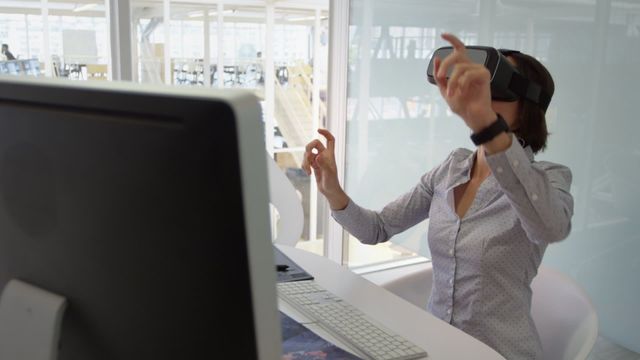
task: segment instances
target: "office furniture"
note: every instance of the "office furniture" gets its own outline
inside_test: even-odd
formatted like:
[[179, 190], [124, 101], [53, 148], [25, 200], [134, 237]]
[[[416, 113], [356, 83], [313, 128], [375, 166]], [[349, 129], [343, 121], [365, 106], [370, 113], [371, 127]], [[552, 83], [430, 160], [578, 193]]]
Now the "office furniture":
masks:
[[544, 354], [543, 358], [551, 360], [583, 360], [587, 358], [593, 347], [598, 335], [598, 317], [594, 306], [585, 292], [575, 281], [566, 275], [556, 270], [541, 266], [537, 275], [532, 282], [533, 297], [532, 302], [532, 315], [542, 341]]
[[429, 297], [431, 293], [433, 280], [433, 270], [432, 263], [428, 262], [424, 268], [420, 268], [416, 271], [410, 271], [395, 278], [390, 280], [383, 281], [377, 284], [388, 290], [404, 299], [423, 310], [426, 310]]
[[28, 359], [33, 360], [57, 360], [58, 343], [63, 315], [67, 304], [65, 298], [18, 280], [11, 280], [6, 285], [0, 297], [0, 360]]
[[291, 246], [295, 246], [302, 233], [304, 224], [304, 215], [302, 205], [295, 188], [270, 155], [265, 152], [267, 160], [267, 167], [268, 173], [270, 202], [277, 210], [279, 214], [279, 222], [272, 221], [272, 225], [277, 223], [277, 226], [272, 226], [272, 230], [275, 230], [275, 234], [274, 243]]
[[103, 64], [86, 64], [87, 79], [91, 81], [96, 81], [94, 80], [103, 81], [108, 80], [108, 69], [107, 65]]
[[430, 359], [438, 360], [443, 359], [504, 359], [497, 352], [481, 342], [426, 312], [410, 304], [405, 300], [381, 287], [353, 273], [345, 267], [339, 265], [326, 258], [302, 250], [280, 245], [276, 246], [313, 276], [320, 285], [361, 310], [378, 322], [421, 347], [427, 351]]
[[36, 59], [28, 59], [24, 60], [20, 60], [0, 61], [0, 74], [23, 75], [36, 76], [36, 77], [40, 75], [40, 62]]
[[[569, 277], [555, 270], [541, 266], [532, 283], [532, 316], [535, 323], [543, 345], [544, 359], [553, 360], [585, 360], [592, 349], [598, 334], [598, 320], [595, 308], [584, 291]], [[403, 298], [425, 311], [431, 291], [433, 271], [430, 263], [426, 268], [411, 272], [392, 280], [382, 281], [379, 285]]]

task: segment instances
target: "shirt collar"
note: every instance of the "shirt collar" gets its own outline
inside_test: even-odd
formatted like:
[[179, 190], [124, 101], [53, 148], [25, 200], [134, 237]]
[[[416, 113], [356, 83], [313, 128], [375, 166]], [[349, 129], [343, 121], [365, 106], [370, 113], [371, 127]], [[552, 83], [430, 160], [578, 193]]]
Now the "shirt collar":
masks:
[[469, 151], [469, 154], [464, 157], [453, 158], [457, 160], [452, 165], [449, 172], [447, 182], [447, 191], [457, 186], [466, 182], [470, 180], [470, 173], [476, 153], [477, 152]]
[[528, 158], [530, 162], [533, 162], [534, 158], [534, 154], [533, 151], [530, 146], [527, 146], [523, 149]]
[[[451, 165], [453, 165], [450, 169], [447, 184], [447, 189], [449, 190], [470, 180], [472, 166], [477, 152], [477, 151], [470, 151], [466, 157], [460, 157]], [[523, 147], [523, 149], [530, 162], [533, 162], [534, 158], [534, 154], [530, 146]], [[512, 146], [522, 147], [522, 145], [514, 135]], [[510, 149], [504, 150], [509, 151]]]

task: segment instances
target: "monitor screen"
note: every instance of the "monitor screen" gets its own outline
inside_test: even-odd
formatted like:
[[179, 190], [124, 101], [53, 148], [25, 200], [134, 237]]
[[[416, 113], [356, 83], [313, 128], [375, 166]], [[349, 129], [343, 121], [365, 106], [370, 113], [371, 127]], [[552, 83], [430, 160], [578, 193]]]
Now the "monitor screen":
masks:
[[16, 61], [7, 61], [6, 63], [8, 71], [9, 74], [14, 75], [18, 75], [20, 74], [20, 70]]
[[63, 318], [58, 359], [275, 359], [280, 357], [280, 334], [276, 302], [275, 275], [269, 225], [267, 176], [263, 130], [258, 100], [247, 93], [186, 90], [141, 90], [133, 84], [79, 85], [46, 80], [8, 78], [0, 80], [0, 291], [10, 279], [18, 279], [68, 298], [68, 306]]
[[29, 71], [30, 71], [29, 75], [38, 76], [40, 75], [40, 64], [38, 60], [36, 59], [33, 59], [29, 60]]

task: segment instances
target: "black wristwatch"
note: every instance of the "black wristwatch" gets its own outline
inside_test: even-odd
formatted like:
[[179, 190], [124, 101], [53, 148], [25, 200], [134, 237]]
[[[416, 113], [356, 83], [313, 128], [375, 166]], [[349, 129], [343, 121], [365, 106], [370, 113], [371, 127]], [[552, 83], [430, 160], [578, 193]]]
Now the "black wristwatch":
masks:
[[484, 129], [477, 133], [475, 133], [470, 136], [473, 143], [477, 146], [490, 141], [498, 135], [504, 132], [508, 132], [509, 130], [508, 124], [506, 122], [500, 114], [497, 114], [497, 119], [488, 127]]

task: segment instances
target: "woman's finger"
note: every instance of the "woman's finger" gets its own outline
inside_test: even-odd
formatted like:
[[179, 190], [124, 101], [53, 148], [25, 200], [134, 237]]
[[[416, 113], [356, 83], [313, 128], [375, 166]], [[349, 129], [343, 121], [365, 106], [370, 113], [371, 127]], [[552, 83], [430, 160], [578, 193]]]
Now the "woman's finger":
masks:
[[437, 74], [436, 74], [440, 83], [446, 86], [447, 80], [447, 75], [449, 68], [455, 64], [460, 61], [460, 54], [453, 52], [447, 56], [440, 62], [439, 67]]
[[438, 56], [434, 60], [434, 79], [439, 89], [442, 96], [444, 96], [446, 88], [446, 84], [441, 83], [440, 80], [437, 75], [438, 74], [438, 70], [440, 66], [441, 60]]
[[308, 176], [311, 175], [311, 165], [313, 162], [316, 155], [310, 152], [305, 152], [303, 159], [302, 165], [301, 166]]
[[484, 66], [480, 65], [476, 65], [471, 67], [459, 78], [458, 83], [461, 93], [465, 94], [475, 90], [471, 88], [476, 85], [481, 85], [484, 83], [489, 83], [490, 79], [490, 75]]
[[449, 33], [442, 33], [441, 37], [446, 41], [450, 43], [454, 49], [454, 53], [456, 51], [463, 53], [466, 51], [464, 43], [454, 35]]
[[455, 59], [455, 64], [459, 63], [464, 62], [472, 63], [471, 59], [468, 57], [464, 43], [454, 35], [449, 33], [443, 33], [441, 36], [443, 39], [451, 44], [453, 48], [453, 52], [449, 55]]
[[321, 141], [317, 139], [315, 139], [308, 143], [305, 148], [305, 153], [303, 158], [303, 162], [301, 166], [309, 176], [311, 173], [311, 168], [314, 162], [317, 155], [313, 153], [314, 148], [319, 153], [325, 150], [325, 148]]
[[333, 154], [335, 149], [335, 137], [328, 130], [324, 129], [318, 129], [317, 131], [323, 136], [324, 136], [327, 142], [327, 147], [329, 151]]
[[318, 153], [319, 153], [325, 150], [325, 147], [320, 140], [316, 139], [314, 139], [314, 140], [308, 143], [305, 148], [306, 152], [312, 152], [313, 149], [316, 149]]
[[460, 89], [460, 78], [469, 70], [473, 68], [473, 64], [463, 63], [461, 64], [457, 64], [454, 69], [448, 81], [447, 86], [447, 97], [451, 97], [454, 94]]

